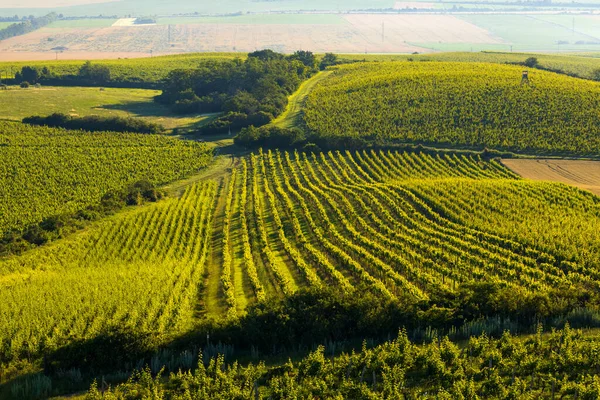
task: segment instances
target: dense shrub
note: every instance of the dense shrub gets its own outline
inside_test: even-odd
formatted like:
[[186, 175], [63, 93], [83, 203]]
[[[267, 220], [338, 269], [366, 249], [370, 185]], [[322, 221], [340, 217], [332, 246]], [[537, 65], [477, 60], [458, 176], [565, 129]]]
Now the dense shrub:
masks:
[[171, 71], [165, 81], [163, 93], [155, 98], [157, 102], [171, 106], [174, 111], [180, 113], [202, 113], [223, 112], [228, 113], [203, 129], [202, 133], [210, 134], [226, 132], [230, 129], [237, 130], [251, 125], [260, 126], [269, 123], [272, 118], [280, 114], [287, 106], [287, 97], [297, 89], [301, 82], [316, 71], [316, 57], [310, 52], [297, 52], [292, 55], [286, 56], [267, 49], [249, 54], [247, 60], [208, 60], [202, 63], [195, 69], [182, 69]]
[[237, 145], [249, 148], [252, 147], [279, 148], [288, 148], [298, 146], [305, 142], [305, 134], [300, 128], [282, 128], [270, 125], [258, 128], [251, 126], [243, 129], [234, 139], [234, 141]]
[[79, 78], [93, 83], [100, 84], [106, 83], [110, 81], [111, 76], [111, 72], [109, 67], [103, 65], [93, 64], [88, 60], [80, 69], [78, 74]]
[[86, 373], [109, 373], [123, 368], [132, 369], [137, 361], [148, 357], [156, 351], [158, 339], [156, 335], [129, 328], [108, 327], [92, 339], [82, 339], [73, 341], [68, 345], [48, 354], [44, 358], [44, 373], [54, 374], [60, 371], [65, 371], [76, 368]]
[[0, 256], [12, 254], [19, 254], [29, 249], [63, 237], [67, 234], [82, 227], [85, 221], [93, 221], [109, 215], [126, 206], [134, 206], [143, 204], [147, 202], [155, 202], [163, 198], [165, 193], [147, 180], [140, 180], [119, 191], [111, 191], [106, 193], [98, 204], [83, 209], [72, 215], [59, 215], [48, 217], [37, 224], [31, 225], [22, 230], [10, 230], [0, 237]]
[[84, 130], [94, 132], [110, 131], [119, 132], [127, 132], [156, 134], [164, 132], [164, 127], [158, 124], [145, 121], [140, 119], [116, 117], [106, 117], [96, 116], [74, 117], [60, 113], [55, 113], [47, 117], [35, 116], [24, 118], [23, 123], [34, 125], [53, 127], [57, 127], [74, 130]]

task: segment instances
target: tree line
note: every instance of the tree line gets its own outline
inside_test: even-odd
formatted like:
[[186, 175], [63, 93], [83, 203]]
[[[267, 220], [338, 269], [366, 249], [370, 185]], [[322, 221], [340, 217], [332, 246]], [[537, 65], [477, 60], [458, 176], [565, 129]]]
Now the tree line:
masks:
[[0, 40], [8, 39], [13, 37], [27, 34], [50, 24], [58, 19], [58, 15], [54, 12], [45, 16], [37, 18], [31, 18], [19, 23], [15, 23], [1, 30], [0, 31]]
[[115, 116], [105, 117], [94, 115], [79, 117], [74, 117], [60, 113], [55, 113], [45, 117], [41, 116], [33, 116], [24, 118], [22, 122], [31, 125], [43, 126], [73, 130], [82, 130], [92, 132], [106, 132], [104, 131], [158, 134], [164, 132], [164, 127], [158, 124], [131, 117], [127, 118]]

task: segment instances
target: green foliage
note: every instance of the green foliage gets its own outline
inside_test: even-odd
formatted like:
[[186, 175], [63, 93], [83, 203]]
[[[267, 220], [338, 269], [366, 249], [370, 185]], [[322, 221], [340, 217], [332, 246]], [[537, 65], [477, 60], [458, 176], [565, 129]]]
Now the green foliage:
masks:
[[0, 167], [0, 195], [3, 199], [0, 206], [0, 233], [13, 229], [21, 229], [55, 215], [73, 214], [91, 205], [97, 204], [107, 192], [121, 189], [134, 182], [145, 179], [155, 184], [163, 184], [186, 176], [207, 165], [212, 155], [204, 145], [156, 135], [143, 135], [120, 133], [90, 133], [29, 126], [18, 123], [5, 123], [0, 123], [0, 157], [3, 161]]
[[21, 83], [35, 84], [45, 79], [48, 79], [52, 77], [50, 70], [46, 67], [42, 68], [38, 67], [34, 67], [24, 66], [21, 71], [16, 73], [15, 78], [16, 82]]
[[67, 371], [73, 369], [77, 369], [85, 373], [109, 373], [124, 368], [130, 369], [140, 360], [148, 358], [155, 353], [160, 343], [160, 338], [153, 333], [143, 332], [132, 327], [107, 327], [90, 339], [76, 339], [67, 345], [46, 355], [43, 361], [45, 374], [55, 374], [60, 371]]
[[529, 57], [524, 61], [523, 65], [527, 67], [534, 68], [538, 66], [539, 65], [539, 61], [538, 60], [536, 57]]
[[357, 64], [341, 67], [316, 87], [309, 96], [304, 112], [307, 127], [325, 139], [334, 136], [349, 138], [359, 137], [374, 143], [423, 143], [452, 146], [486, 147], [524, 152], [563, 153], [597, 155], [600, 144], [598, 129], [600, 122], [597, 112], [600, 87], [597, 83], [575, 79], [542, 71], [530, 71], [530, 85], [521, 85], [521, 68], [488, 64], [435, 62], [421, 63], [412, 62], [404, 63], [388, 63]]
[[[598, 295], [600, 276], [596, 270], [598, 217], [596, 196], [558, 184], [522, 181], [493, 158], [493, 153], [362, 151], [315, 153], [260, 151], [240, 160], [218, 190], [215, 182], [191, 186], [181, 199], [168, 199], [112, 217], [62, 240], [0, 261], [0, 284], [11, 289], [0, 291], [0, 313], [8, 321], [0, 332], [0, 351], [5, 362], [37, 358], [60, 351], [74, 342], [87, 343], [102, 334], [104, 326], [128, 325], [139, 331], [178, 339], [170, 349], [219, 344], [252, 354], [296, 351], [324, 343], [369, 338], [383, 338], [403, 327], [411, 338], [430, 340], [447, 333], [453, 339], [485, 333], [499, 337], [506, 328], [516, 333], [527, 331], [539, 321], [548, 326], [563, 326], [568, 322], [579, 327], [599, 326]], [[504, 375], [488, 369], [485, 377], [472, 374], [474, 382], [458, 380], [461, 355], [450, 342], [439, 342], [440, 352], [413, 358], [416, 369], [385, 369], [386, 393], [394, 393], [392, 382], [421, 382], [426, 372], [440, 393], [478, 393], [490, 397], [518, 393], [519, 387], [503, 387]], [[328, 364], [318, 352], [293, 375], [273, 373], [273, 393], [318, 393], [324, 382], [305, 381], [322, 375]], [[360, 366], [347, 397], [355, 398], [367, 393], [372, 371]], [[145, 184], [132, 186], [133, 202], [150, 187]], [[199, 300], [213, 322], [197, 320]], [[59, 219], [43, 223], [47, 229], [65, 229]], [[481, 357], [496, 366], [499, 355], [495, 352]], [[383, 382], [383, 370], [376, 370], [375, 387]], [[332, 394], [344, 389], [328, 382]], [[109, 195], [105, 200], [108, 205], [119, 200]], [[480, 357], [475, 348], [469, 357]], [[293, 371], [288, 364], [280, 370]]]
[[99, 85], [107, 83], [111, 80], [111, 72], [109, 67], [102, 65], [97, 64], [93, 64], [89, 61], [85, 61], [87, 62], [80, 68], [78, 73], [78, 77], [86, 81]]
[[249, 148], [265, 147], [266, 148], [279, 148], [283, 149], [288, 148], [292, 148], [297, 145], [304, 142], [305, 138], [304, 132], [298, 128], [283, 128], [276, 126], [269, 125], [258, 128], [251, 126], [242, 130], [234, 139], [234, 141], [237, 145]]
[[[213, 181], [189, 187], [181, 198], [171, 198], [131, 210], [97, 223], [60, 241], [34, 249], [19, 256], [0, 259], [0, 283], [5, 290], [0, 291], [0, 312], [3, 322], [0, 332], [0, 363], [46, 358], [46, 368], [49, 373], [76, 367], [86, 371], [119, 369], [129, 370], [146, 357], [161, 343], [161, 336], [187, 332], [193, 324], [199, 290], [198, 283], [204, 276], [211, 238], [214, 201], [218, 189]], [[105, 196], [106, 206], [140, 196], [151, 198], [157, 194], [147, 183], [141, 182], [133, 185], [115, 200], [115, 196]]]
[[[504, 399], [509, 398], [530, 399], [574, 398], [595, 399], [600, 395], [600, 381], [597, 375], [598, 336], [587, 338], [567, 326], [564, 330], [552, 332], [548, 337], [539, 337], [523, 340], [506, 333], [500, 339], [494, 340], [485, 336], [473, 337], [461, 347], [445, 338], [426, 345], [413, 344], [402, 330], [395, 340], [372, 348], [363, 347], [361, 351], [331, 357], [327, 355], [329, 348], [321, 346], [301, 360], [267, 368], [264, 364], [242, 366], [237, 363], [226, 365], [222, 356], [211, 359], [207, 366], [200, 362], [196, 370], [173, 373], [161, 384], [160, 374], [153, 376], [149, 370], [135, 373], [129, 381], [109, 391], [108, 398], [125, 399], [132, 393], [152, 393], [152, 399], [273, 398], [332, 398], [377, 399], [419, 398], [432, 399]], [[101, 398], [95, 385], [90, 388], [87, 399]]]
[[265, 125], [284, 110], [287, 103], [287, 97], [297, 89], [302, 81], [314, 72], [315, 57], [312, 53], [300, 52], [288, 57], [269, 50], [264, 50], [249, 54], [247, 60], [215, 61], [208, 61], [199, 65], [196, 69], [178, 70], [172, 71], [167, 78], [163, 92], [155, 101], [170, 105], [178, 112], [189, 113], [225, 112], [229, 114], [219, 118], [203, 130], [204, 133], [211, 134], [230, 129], [238, 129], [252, 125]]
[[324, 57], [322, 59], [319, 65], [319, 69], [321, 70], [325, 70], [329, 67], [337, 65], [339, 63], [338, 56], [332, 53], [326, 53]]
[[157, 134], [164, 132], [165, 128], [158, 124], [150, 122], [137, 118], [125, 118], [116, 116], [112, 117], [105, 117], [92, 115], [79, 118], [60, 113], [55, 113], [46, 117], [34, 116], [24, 118], [22, 122], [26, 124], [74, 130], [83, 130], [91, 132], [107, 132], [105, 131]]
[[[93, 62], [92, 66], [102, 66], [110, 69], [110, 86], [135, 87], [141, 88], [158, 87], [161, 81], [165, 79], [170, 72], [175, 69], [194, 69], [201, 63], [211, 60], [230, 60], [241, 57], [239, 54], [227, 53], [203, 53], [201, 54], [190, 54], [133, 59], [98, 60]], [[7, 71], [12, 70], [16, 72], [25, 67], [35, 68], [42, 71], [45, 67], [50, 73], [44, 80], [50, 80], [55, 84], [71, 85], [85, 83], [78, 76], [84, 62], [75, 60], [59, 60], [52, 61], [0, 62], [0, 69]]]

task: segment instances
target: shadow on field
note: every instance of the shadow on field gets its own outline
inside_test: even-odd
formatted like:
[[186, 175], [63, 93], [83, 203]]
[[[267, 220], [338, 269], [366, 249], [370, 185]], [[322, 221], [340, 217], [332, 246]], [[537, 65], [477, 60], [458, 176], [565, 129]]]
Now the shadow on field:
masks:
[[123, 111], [138, 117], [171, 117], [175, 116], [168, 108], [159, 104], [149, 101], [127, 101], [125, 103], [104, 105], [97, 107], [106, 110]]
[[154, 118], [158, 119], [167, 118], [177, 122], [176, 126], [178, 133], [189, 134], [199, 131], [198, 130], [203, 126], [214, 120], [221, 113], [199, 114], [178, 114], [174, 113], [166, 106], [150, 101], [128, 101], [123, 103], [103, 105], [97, 108], [108, 111], [116, 111], [125, 112], [134, 117], [147, 118]]

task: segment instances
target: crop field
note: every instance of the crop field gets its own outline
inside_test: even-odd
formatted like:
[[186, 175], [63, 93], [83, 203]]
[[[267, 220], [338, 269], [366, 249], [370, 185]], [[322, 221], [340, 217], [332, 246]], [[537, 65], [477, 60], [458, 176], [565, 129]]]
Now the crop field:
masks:
[[[543, 15], [469, 14], [456, 16], [446, 15], [400, 14], [320, 14], [314, 13], [286, 14], [266, 13], [224, 17], [159, 17], [156, 25], [130, 26], [114, 26], [112, 19], [60, 20], [47, 27], [25, 35], [0, 42], [0, 54], [26, 57], [50, 57], [53, 48], [67, 47], [66, 53], [78, 58], [85, 53], [90, 58], [100, 58], [102, 53], [120, 54], [124, 57], [139, 57], [152, 51], [156, 54], [167, 54], [197, 52], [247, 52], [267, 48], [289, 53], [299, 49], [306, 49], [315, 52], [358, 53], [405, 53], [441, 51], [594, 51], [600, 49], [597, 16]], [[406, 3], [413, 6], [427, 3]]]
[[89, 205], [97, 203], [106, 192], [121, 188], [140, 179], [146, 179], [158, 184], [166, 183], [189, 175], [206, 166], [212, 156], [204, 145], [162, 136], [137, 134], [97, 133], [92, 134], [79, 132], [26, 126], [18, 123], [0, 122], [0, 157], [3, 161], [0, 166], [0, 195], [2, 199], [0, 217], [0, 232], [40, 222], [44, 218], [65, 213], [74, 213]]
[[200, 115], [194, 116], [182, 116], [173, 114], [167, 107], [154, 102], [153, 98], [158, 95], [160, 91], [140, 89], [127, 89], [105, 88], [101, 91], [97, 88], [71, 87], [48, 87], [23, 89], [19, 87], [10, 87], [9, 90], [0, 91], [0, 115], [5, 119], [20, 121], [24, 118], [34, 115], [46, 116], [57, 112], [78, 117], [93, 115], [104, 116], [134, 117], [160, 124], [167, 129], [181, 128], [185, 130], [190, 129], [202, 122], [205, 117]]
[[[512, 44], [519, 51], [557, 51], [561, 50], [582, 51], [598, 51], [600, 47], [600, 38], [598, 30], [597, 16], [545, 15], [498, 15], [466, 15], [460, 16], [461, 19], [478, 26], [488, 31], [496, 37], [500, 38], [506, 43]], [[573, 20], [575, 20], [575, 30], [573, 30]]]
[[470, 62], [479, 62], [503, 64], [514, 63], [523, 63], [527, 58], [532, 57], [537, 58], [539, 63], [542, 67], [560, 71], [567, 74], [572, 74], [583, 78], [592, 79], [596, 70], [600, 69], [600, 59], [596, 53], [587, 53], [563, 55], [557, 54], [519, 53], [503, 52], [499, 51], [495, 52], [453, 52], [422, 54], [403, 55], [367, 54], [356, 55], [344, 54], [340, 55], [340, 59], [356, 61], [409, 61], [413, 60], [422, 61]]
[[562, 182], [571, 185], [590, 191], [600, 196], [600, 162], [596, 161], [574, 160], [561, 160], [539, 159], [532, 160], [526, 159], [506, 159], [501, 162], [524, 178], [534, 180]]
[[478, 43], [493, 44], [502, 43], [501, 39], [494, 38], [487, 31], [456, 17], [440, 15], [383, 15], [353, 14], [342, 16], [327, 14], [275, 15], [271, 14], [221, 18], [173, 18], [159, 19], [159, 25], [130, 27], [42, 29], [29, 34], [0, 42], [0, 52], [47, 52], [59, 46], [68, 47], [68, 53], [85, 52], [148, 52], [152, 50], [158, 53], [193, 52], [226, 52], [237, 51], [248, 52], [264, 48], [290, 53], [299, 49], [306, 49], [314, 52], [361, 53], [409, 53], [426, 50], [410, 44], [415, 42], [456, 43]]
[[66, 344], [70, 338], [93, 337], [101, 327], [125, 324], [171, 335], [191, 330], [201, 316], [236, 318], [258, 300], [288, 296], [304, 287], [333, 286], [348, 294], [360, 287], [386, 299], [404, 296], [425, 300], [435, 290], [455, 291], [466, 283], [480, 281], [497, 282], [524, 293], [545, 291], [558, 286], [599, 288], [600, 277], [594, 267], [600, 259], [600, 240], [596, 234], [600, 214], [598, 197], [563, 184], [524, 182], [496, 161], [486, 161], [474, 155], [408, 153], [389, 151], [334, 152], [313, 154], [268, 151], [243, 158], [219, 182], [209, 181], [190, 185], [180, 197], [120, 213], [66, 239], [0, 262], [0, 287], [11, 290], [0, 290], [0, 314], [8, 322], [0, 331], [0, 346], [5, 362]]
[[472, 63], [420, 62], [397, 63], [374, 63], [343, 66], [320, 82], [308, 97], [304, 118], [309, 128], [325, 139], [330, 136], [357, 137], [376, 142], [412, 142], [451, 146], [487, 147], [534, 153], [562, 153], [598, 155], [599, 141], [599, 118], [596, 111], [600, 97], [600, 84], [537, 70], [530, 70], [530, 85], [521, 84], [522, 67]]

